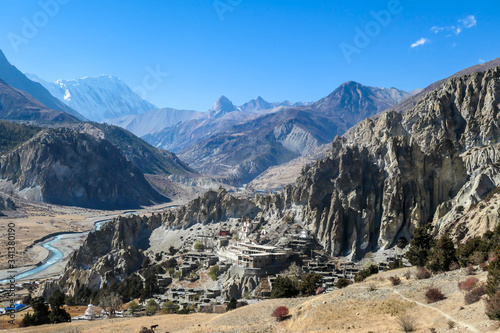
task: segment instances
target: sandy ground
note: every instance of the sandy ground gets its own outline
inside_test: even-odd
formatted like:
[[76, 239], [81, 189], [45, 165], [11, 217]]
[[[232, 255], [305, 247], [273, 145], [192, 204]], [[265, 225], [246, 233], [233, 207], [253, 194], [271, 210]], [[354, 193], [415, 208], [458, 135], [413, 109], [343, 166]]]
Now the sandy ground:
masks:
[[[416, 332], [429, 332], [432, 327], [437, 332], [498, 332], [499, 323], [489, 320], [484, 312], [484, 302], [480, 301], [470, 305], [465, 305], [463, 292], [458, 289], [457, 283], [469, 277], [464, 270], [438, 275], [426, 280], [416, 280], [414, 276], [408, 281], [403, 276], [407, 269], [394, 271], [385, 272], [369, 278], [365, 282], [352, 285], [344, 289], [317, 296], [304, 298], [267, 300], [223, 314], [161, 315], [149, 317], [112, 319], [89, 322], [77, 321], [71, 323], [12, 330], [14, 332], [117, 332], [139, 332], [141, 328], [159, 324], [157, 332], [197, 332], [201, 333], [230, 332], [353, 332], [375, 333], [402, 332], [398, 321], [400, 317], [411, 317], [415, 322]], [[436, 303], [426, 304], [424, 293], [431, 286], [439, 288], [446, 296], [445, 300]], [[290, 317], [282, 322], [278, 322], [270, 315], [277, 306], [287, 306], [290, 310]], [[388, 278], [394, 275], [400, 276], [403, 283], [399, 286], [392, 286]], [[486, 273], [482, 272], [475, 276], [481, 281], [486, 281]]]

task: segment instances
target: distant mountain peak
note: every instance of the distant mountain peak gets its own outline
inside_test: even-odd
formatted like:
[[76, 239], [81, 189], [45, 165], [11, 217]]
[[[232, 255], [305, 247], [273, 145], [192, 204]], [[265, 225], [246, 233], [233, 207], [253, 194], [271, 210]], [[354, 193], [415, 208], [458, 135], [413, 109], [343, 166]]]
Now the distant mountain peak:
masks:
[[221, 96], [214, 105], [211, 111], [218, 117], [233, 111], [236, 111], [237, 109], [234, 105], [227, 97], [223, 96]]

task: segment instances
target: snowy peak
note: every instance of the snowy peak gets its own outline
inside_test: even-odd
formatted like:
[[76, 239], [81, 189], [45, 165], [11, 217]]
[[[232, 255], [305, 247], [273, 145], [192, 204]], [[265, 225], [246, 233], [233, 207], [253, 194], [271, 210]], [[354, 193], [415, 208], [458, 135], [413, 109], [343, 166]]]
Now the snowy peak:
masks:
[[272, 104], [266, 101], [261, 97], [260, 96], [240, 106], [240, 110], [244, 112], [250, 112], [254, 111], [265, 110], [273, 108]]
[[103, 121], [108, 119], [140, 114], [149, 110], [158, 108], [139, 96], [123, 81], [119, 78], [107, 75], [102, 75], [71, 80], [58, 80], [54, 82], [47, 82], [33, 75], [28, 75], [31, 79], [43, 85], [51, 94], [89, 119], [93, 121]]
[[215, 103], [210, 112], [210, 114], [216, 117], [217, 118], [222, 116], [226, 114], [237, 110], [237, 109], [233, 104], [227, 97], [223, 96], [222, 95], [216, 103]]

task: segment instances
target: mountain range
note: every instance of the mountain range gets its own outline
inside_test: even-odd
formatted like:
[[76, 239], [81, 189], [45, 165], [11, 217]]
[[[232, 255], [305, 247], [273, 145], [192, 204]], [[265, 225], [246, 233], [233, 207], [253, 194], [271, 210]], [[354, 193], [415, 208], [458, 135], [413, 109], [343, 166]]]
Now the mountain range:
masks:
[[45, 87], [50, 93], [68, 106], [77, 111], [89, 120], [98, 122], [113, 118], [139, 114], [153, 109], [157, 109], [157, 107], [139, 96], [125, 83], [121, 79], [106, 75], [101, 75], [94, 77], [86, 77], [81, 79], [69, 80], [58, 80], [55, 82], [48, 82], [32, 74], [27, 74], [27, 77]]
[[390, 89], [367, 87], [355, 82], [347, 82], [339, 87], [330, 95], [314, 103], [290, 107], [283, 104], [273, 104], [259, 98], [238, 108], [227, 98], [223, 96], [216, 102], [211, 110], [201, 116], [155, 133], [144, 136], [145, 140], [152, 144], [175, 152], [193, 168], [203, 173], [227, 177], [228, 182], [237, 185], [247, 183], [271, 166], [279, 165], [311, 152], [321, 145], [332, 141], [337, 135], [341, 135], [357, 122], [392, 106], [411, 94], [391, 87]]
[[[104, 209], [131, 208], [169, 200], [149, 183], [144, 175], [156, 175], [148, 178], [161, 181], [162, 189], [171, 182], [165, 178], [171, 175], [186, 177], [196, 176], [196, 172], [190, 168], [173, 153], [151, 146], [133, 134], [117, 126], [80, 121], [77, 117], [63, 111], [50, 108], [28, 92], [9, 86], [0, 75], [0, 118], [10, 122], [0, 122], [0, 175], [3, 184], [7, 186], [25, 199], [50, 203]], [[31, 81], [4, 58], [0, 57], [0, 73], [14, 83], [21, 83], [28, 90], [57, 107], [59, 102], [38, 83]], [[64, 109], [83, 117], [65, 105]], [[20, 122], [37, 126], [16, 124]]]

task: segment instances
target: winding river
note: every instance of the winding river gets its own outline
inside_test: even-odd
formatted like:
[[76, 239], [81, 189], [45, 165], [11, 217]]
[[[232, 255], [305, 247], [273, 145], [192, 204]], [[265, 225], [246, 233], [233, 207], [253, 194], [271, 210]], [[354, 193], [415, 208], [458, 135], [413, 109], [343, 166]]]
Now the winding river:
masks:
[[[19, 274], [15, 275], [15, 281], [17, 282], [39, 273], [45, 270], [51, 266], [57, 263], [63, 259], [64, 255], [60, 250], [52, 245], [53, 243], [58, 241], [67, 236], [73, 237], [88, 233], [87, 231], [82, 233], [66, 233], [58, 235], [53, 238], [42, 243], [40, 245], [49, 251], [49, 255], [47, 260], [43, 264], [39, 266]], [[99, 221], [94, 223], [94, 230], [98, 230], [107, 222], [112, 221], [110, 219]], [[8, 283], [11, 280], [7, 279], [3, 279], [5, 280], [0, 280], [0, 284]]]

